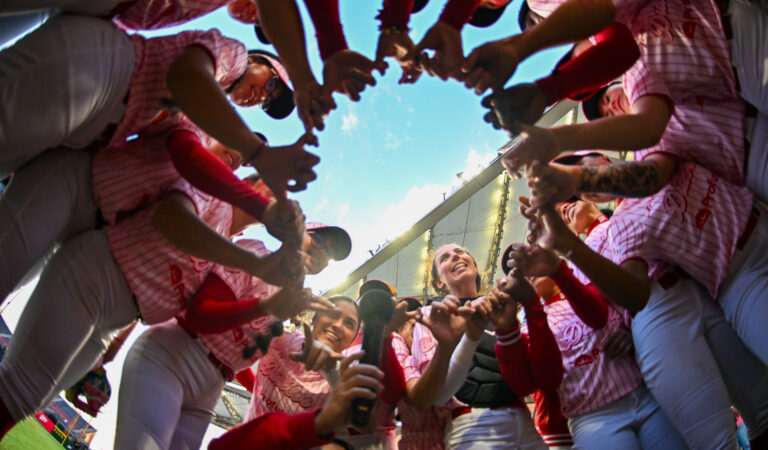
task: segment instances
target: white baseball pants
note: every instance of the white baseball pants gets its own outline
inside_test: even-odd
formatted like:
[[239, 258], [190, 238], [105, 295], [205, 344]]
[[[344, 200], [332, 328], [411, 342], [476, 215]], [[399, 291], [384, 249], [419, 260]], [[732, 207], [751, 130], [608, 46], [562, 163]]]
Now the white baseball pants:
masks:
[[642, 384], [629, 394], [595, 411], [575, 416], [569, 419], [569, 427], [574, 440], [573, 449], [582, 449], [587, 450], [604, 448], [609, 449], [664, 449], [671, 450], [688, 448], [683, 439], [665, 415], [647, 388]]
[[[106, 339], [109, 334], [130, 324], [138, 316], [138, 309], [123, 274], [113, 256], [105, 232], [92, 230], [82, 234], [67, 242], [44, 269], [39, 282], [22, 314], [6, 354], [0, 364], [0, 396], [15, 419], [20, 420], [41, 409], [86, 341], [93, 339]], [[92, 361], [81, 361], [81, 376], [89, 370], [98, 358], [97, 354]]]
[[126, 33], [107, 20], [86, 16], [64, 15], [50, 20], [20, 40], [15, 45], [0, 52], [0, 160], [0, 179], [47, 149], [59, 146], [82, 148], [99, 138], [110, 123], [118, 124], [124, 113], [124, 99], [128, 91], [135, 61], [134, 48]]
[[729, 42], [732, 61], [740, 84], [742, 98], [753, 105], [764, 114], [768, 114], [768, 5], [765, 1], [747, 0], [729, 0], [729, 11], [733, 32], [733, 39]]
[[706, 338], [702, 315], [702, 305], [704, 301], [712, 301], [706, 290], [692, 279], [682, 279], [666, 290], [657, 283], [652, 284], [650, 298], [645, 308], [636, 315], [632, 323], [632, 331], [638, 365], [648, 388], [669, 420], [684, 438], [689, 447], [695, 450], [722, 449], [736, 449], [736, 439], [728, 392]]
[[41, 270], [42, 264], [36, 265], [37, 261], [45, 257], [57, 242], [62, 243], [83, 232], [94, 228], [97, 212], [92, 193], [92, 153], [81, 149], [75, 150], [61, 148], [48, 151], [35, 158], [16, 172], [9, 186], [0, 198], [0, 304], [17, 287], [30, 269]]
[[459, 416], [447, 424], [445, 435], [445, 447], [450, 450], [491, 449], [531, 449], [544, 450], [548, 448], [536, 430], [529, 412], [519, 407], [497, 408], [472, 408], [471, 412]]
[[127, 354], [123, 369], [118, 401], [118, 414], [114, 448], [118, 450], [127, 449], [175, 449], [198, 450], [225, 382], [221, 373], [208, 359], [209, 350], [197, 339], [193, 338], [173, 320], [152, 326], [139, 337]]

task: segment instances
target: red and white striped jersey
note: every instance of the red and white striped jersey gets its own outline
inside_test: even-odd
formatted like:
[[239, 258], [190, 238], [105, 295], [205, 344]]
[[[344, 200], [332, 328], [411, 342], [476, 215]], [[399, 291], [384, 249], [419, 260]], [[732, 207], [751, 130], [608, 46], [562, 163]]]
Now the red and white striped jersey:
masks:
[[167, 120], [169, 114], [162, 102], [172, 99], [167, 87], [166, 76], [171, 65], [184, 50], [191, 46], [200, 46], [209, 52], [214, 63], [214, 77], [222, 87], [227, 87], [244, 73], [247, 66], [247, 53], [242, 43], [224, 36], [216, 29], [205, 31], [187, 31], [172, 35], [147, 39], [136, 33], [130, 36], [135, 48], [136, 61], [126, 102], [125, 113], [108, 145], [117, 148], [123, 146], [127, 138], [134, 134], [154, 134], [167, 130], [173, 123]]
[[147, 30], [175, 26], [189, 21], [209, 13], [222, 6], [226, 5], [230, 0], [137, 0], [127, 8], [116, 15], [113, 19], [117, 24], [126, 29]]
[[[256, 336], [268, 334], [272, 323], [279, 320], [273, 316], [261, 316], [245, 324], [217, 334], [202, 334], [198, 336], [200, 340], [214, 355], [220, 361], [236, 373], [250, 366], [263, 355], [260, 350], [253, 353], [248, 359], [244, 358], [243, 351], [256, 345]], [[236, 299], [253, 298], [264, 298], [272, 294], [280, 288], [269, 284], [243, 271], [219, 265], [216, 265], [212, 270], [232, 291]], [[260, 240], [240, 239], [236, 244], [253, 252], [258, 256], [267, 256], [270, 252]]]
[[632, 354], [613, 360], [607, 358], [602, 350], [603, 343], [619, 328], [626, 328], [625, 315], [609, 304], [607, 324], [598, 330], [593, 329], [580, 320], [570, 305], [565, 296], [560, 293], [548, 300], [544, 308], [546, 313], [549, 326], [557, 341], [562, 358], [564, 372], [559, 391], [563, 415], [567, 417], [588, 413], [615, 401], [630, 393], [642, 383], [642, 376]]
[[[105, 228], [115, 258], [123, 272], [127, 282], [135, 297], [144, 323], [149, 325], [162, 322], [173, 318], [186, 308], [189, 300], [212, 269], [212, 263], [188, 255], [172, 245], [162, 236], [152, 224], [152, 218], [161, 202], [157, 202], [149, 207], [139, 211]], [[229, 204], [198, 191], [181, 178], [169, 190], [184, 193], [193, 203], [200, 219], [217, 232], [225, 236], [229, 235], [232, 218], [232, 208]]]
[[256, 379], [248, 413], [245, 420], [257, 417], [271, 411], [281, 411], [292, 414], [320, 408], [325, 404], [331, 389], [323, 375], [318, 371], [307, 371], [302, 363], [295, 362], [289, 359], [289, 353], [301, 351], [305, 336], [298, 332], [289, 332], [271, 341], [269, 352], [260, 359], [256, 372]]
[[181, 116], [172, 120], [174, 124], [168, 133], [146, 136], [141, 136], [126, 143], [122, 151], [106, 148], [99, 149], [94, 156], [92, 168], [94, 199], [105, 221], [113, 225], [119, 218], [147, 205], [167, 192], [174, 182], [181, 178], [172, 161], [167, 148], [169, 135], [176, 131], [187, 130], [196, 134], [203, 143], [208, 143], [210, 138], [189, 120]]
[[[436, 449], [443, 449], [445, 426], [451, 419], [451, 409], [447, 407], [433, 407], [426, 411], [420, 411], [410, 404], [404, 398], [396, 403], [402, 424], [402, 435], [398, 448], [407, 450]], [[406, 375], [406, 381], [420, 377], [421, 373], [416, 368], [410, 350], [401, 336], [395, 334], [392, 341], [392, 345], [398, 360]]]
[[[629, 25], [639, 10], [652, 0], [613, 0], [616, 10], [616, 21]], [[530, 9], [534, 12], [546, 18], [567, 0], [527, 0]]]
[[[709, 96], [686, 96], [675, 100], [674, 109], [659, 144], [635, 153], [635, 160], [643, 160], [647, 155], [659, 152], [669, 153], [687, 161], [696, 162], [733, 183], [742, 184], [744, 180], [745, 151], [744, 144], [744, 124], [745, 106], [743, 101], [735, 96], [731, 96], [723, 92], [714, 99]], [[630, 105], [642, 96], [655, 94], [675, 98], [674, 92], [662, 77], [641, 59], [627, 71], [624, 77], [624, 86]]]
[[[602, 214], [590, 227], [587, 232], [587, 236], [584, 242], [586, 246], [607, 259], [613, 260], [613, 256], [607, 234], [610, 220]], [[582, 284], [586, 285], [591, 283], [588, 277], [582, 273], [580, 269], [569, 261], [568, 264], [572, 270], [574, 275]]]
[[[678, 266], [708, 289], [713, 297], [717, 297], [718, 288], [727, 275], [738, 240], [745, 228], [753, 205], [753, 194], [745, 188], [726, 181], [701, 166], [688, 162], [679, 162], [677, 171], [663, 189], [651, 197], [624, 199], [619, 205], [610, 221], [609, 236], [614, 254], [614, 261], [619, 264], [629, 259], [640, 258], [648, 262], [659, 261]], [[652, 280], [663, 274], [662, 270], [649, 272]]]

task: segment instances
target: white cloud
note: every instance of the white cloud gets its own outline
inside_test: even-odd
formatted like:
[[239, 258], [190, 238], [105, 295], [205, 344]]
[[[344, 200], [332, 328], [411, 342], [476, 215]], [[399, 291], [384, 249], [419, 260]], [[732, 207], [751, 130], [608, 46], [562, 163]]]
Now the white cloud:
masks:
[[348, 114], [343, 116], [342, 121], [342, 125], [341, 129], [346, 132], [348, 132], [356, 128], [359, 124], [359, 120], [356, 114], [352, 110]]

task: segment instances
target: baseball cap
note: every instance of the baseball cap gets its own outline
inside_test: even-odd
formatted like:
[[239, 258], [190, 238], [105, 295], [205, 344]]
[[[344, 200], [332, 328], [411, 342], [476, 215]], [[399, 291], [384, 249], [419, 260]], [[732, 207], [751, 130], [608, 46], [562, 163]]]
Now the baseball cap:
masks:
[[311, 222], [306, 224], [306, 228], [307, 232], [317, 233], [322, 236], [324, 235], [330, 238], [329, 240], [332, 246], [329, 250], [333, 259], [337, 261], [345, 259], [349, 254], [351, 250], [351, 238], [345, 230], [336, 226], [330, 226], [317, 222]]
[[468, 23], [476, 27], [487, 27], [493, 25], [503, 13], [506, 7], [512, 2], [508, 1], [497, 8], [489, 8], [481, 7], [477, 8]]
[[381, 280], [375, 279], [371, 280], [368, 280], [362, 284], [359, 289], [358, 296], [362, 296], [363, 294], [372, 290], [383, 290], [388, 292], [392, 296], [396, 296], [396, 291], [394, 287], [387, 283]]
[[614, 81], [599, 89], [581, 102], [582, 111], [587, 119], [591, 121], [602, 117], [599, 107], [599, 103], [602, 97], [610, 87], [620, 83], [619, 81]]
[[398, 303], [402, 302], [406, 302], [408, 304], [407, 311], [410, 312], [414, 311], [418, 309], [422, 306], [421, 302], [415, 297], [402, 297], [398, 302]]
[[263, 50], [248, 50], [248, 56], [263, 58], [267, 63], [277, 74], [282, 84], [282, 88], [280, 96], [273, 100], [265, 111], [269, 116], [278, 119], [286, 118], [293, 110], [295, 106], [293, 97], [293, 93], [289, 77], [286, 70], [278, 56]]
[[271, 42], [264, 31], [259, 21], [254, 24], [254, 31], [257, 38], [260, 42], [267, 45], [271, 45]]

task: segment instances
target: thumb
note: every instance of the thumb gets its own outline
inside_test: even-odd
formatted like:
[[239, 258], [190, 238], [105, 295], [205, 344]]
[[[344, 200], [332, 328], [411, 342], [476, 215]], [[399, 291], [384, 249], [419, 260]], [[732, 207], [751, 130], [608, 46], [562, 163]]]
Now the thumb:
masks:
[[477, 65], [479, 61], [480, 53], [479, 49], [474, 49], [465, 60], [461, 67], [461, 71], [467, 73], [471, 71]]
[[408, 52], [403, 59], [404, 61], [408, 61], [413, 63], [417, 63], [418, 57], [424, 50], [426, 47], [425, 39], [423, 39]]

